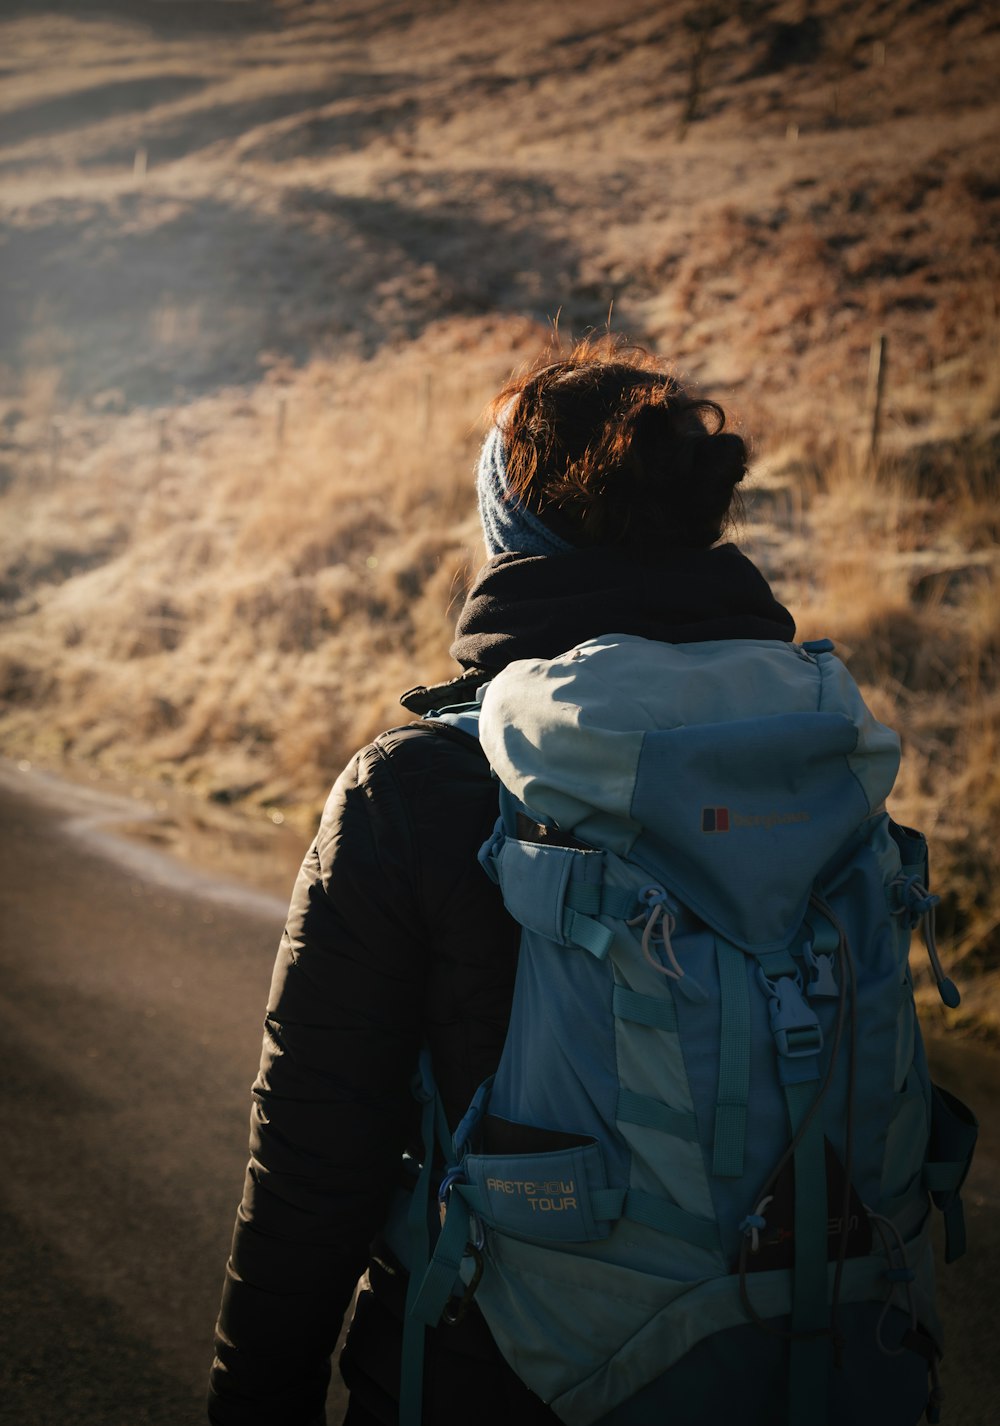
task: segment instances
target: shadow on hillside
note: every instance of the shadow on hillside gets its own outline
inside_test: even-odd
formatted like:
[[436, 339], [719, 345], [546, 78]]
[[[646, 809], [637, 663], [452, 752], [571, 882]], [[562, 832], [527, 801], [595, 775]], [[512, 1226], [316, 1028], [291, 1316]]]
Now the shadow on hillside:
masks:
[[164, 75], [114, 81], [101, 85], [28, 103], [5, 114], [3, 124], [4, 144], [47, 136], [71, 128], [137, 112], [142, 112], [184, 96], [204, 87], [208, 80], [200, 76]]
[[[405, 29], [415, 19], [413, 0], [367, 0], [363, 3], [340, 7], [332, 14], [321, 10], [313, 16], [309, 8], [310, 0], [300, 0], [296, 13], [275, 0], [0, 0], [0, 19], [29, 16], [33, 18], [62, 17], [95, 22], [123, 20], [143, 27], [155, 38], [176, 39], [204, 34], [221, 35], [263, 31], [287, 31], [296, 24], [308, 26], [312, 31], [347, 36], [356, 33], [367, 34], [376, 26], [383, 34], [390, 29]], [[476, 1], [458, 0], [459, 5]]]
[[[238, 158], [287, 159], [301, 153], [363, 148], [373, 135], [386, 133], [416, 113], [414, 100], [378, 100], [398, 88], [405, 75], [333, 70], [322, 86], [255, 95], [249, 98], [214, 100], [210, 93], [203, 102], [160, 117], [154, 110], [205, 89], [214, 79], [200, 75], [167, 75], [117, 80], [25, 104], [4, 116], [3, 140], [5, 147], [65, 135], [67, 151], [50, 150], [48, 157], [63, 160], [70, 149], [81, 168], [131, 166], [138, 146], [143, 148], [150, 168], [236, 141]], [[0, 170], [31, 170], [40, 162], [37, 144], [30, 149], [7, 157], [0, 152]], [[99, 131], [85, 150], [80, 151], [87, 128], [115, 118], [122, 120], [106, 138]], [[322, 112], [324, 106], [350, 105], [335, 117]]]
[[[269, 129], [255, 121], [245, 143], [240, 145], [239, 158], [270, 162], [281, 162], [304, 156], [325, 155], [361, 149], [378, 136], [392, 134], [397, 141], [406, 123], [418, 116], [421, 106], [413, 97], [396, 97], [367, 107], [356, 105], [338, 114], [302, 112], [298, 122]], [[398, 88], [399, 76], [345, 76], [349, 80], [367, 79], [369, 83], [367, 96], [358, 84], [344, 90], [338, 86], [325, 96], [328, 102], [357, 97], [362, 99]]]
[[547, 237], [545, 197], [530, 180], [501, 180], [492, 192], [484, 191], [490, 175], [483, 175], [458, 199], [419, 193], [373, 199], [308, 188], [290, 189], [274, 213], [214, 198], [180, 202], [141, 193], [85, 207], [58, 199], [30, 210], [31, 226], [9, 229], [2, 259], [7, 282], [0, 294], [0, 360], [18, 373], [42, 366], [59, 369], [61, 400], [113, 391], [127, 404], [156, 404], [259, 378], [263, 353], [300, 362], [336, 343], [370, 353], [387, 340], [411, 338], [436, 318], [499, 309], [526, 311], [542, 316], [558, 307], [578, 265], [575, 249], [567, 237]]
[[[317, 124], [310, 112], [337, 100], [378, 94], [393, 87], [393, 77], [364, 74], [336, 74], [322, 87], [197, 107], [169, 119], [161, 120], [140, 135], [151, 168], [258, 131], [266, 136], [269, 126], [300, 116], [296, 129]], [[81, 158], [83, 167], [131, 164], [138, 137], [133, 133]], [[365, 114], [352, 110], [344, 124], [350, 147], [363, 147], [368, 138]], [[370, 123], [379, 130], [386, 126], [377, 110]], [[246, 156], [248, 146], [240, 145], [241, 156]]]
[[187, 33], [244, 31], [254, 29], [278, 29], [283, 24], [281, 10], [270, 0], [182, 0], [101, 0], [2, 0], [2, 18], [64, 16], [91, 21], [124, 20], [141, 25], [159, 37], [176, 37]]

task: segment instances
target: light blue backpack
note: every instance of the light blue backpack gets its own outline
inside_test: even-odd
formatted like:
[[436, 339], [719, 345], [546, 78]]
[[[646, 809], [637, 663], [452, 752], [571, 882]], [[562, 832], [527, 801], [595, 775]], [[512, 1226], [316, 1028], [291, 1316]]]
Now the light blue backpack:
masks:
[[937, 1412], [940, 1329], [935, 1312], [929, 1201], [944, 1210], [949, 1261], [965, 1246], [959, 1192], [975, 1144], [975, 1119], [928, 1079], [907, 961], [911, 931], [922, 919], [938, 986], [948, 1005], [959, 997], [936, 959], [924, 838], [893, 823], [884, 809], [900, 760], [897, 735], [874, 719], [828, 641], [802, 645], [748, 640], [672, 645], [608, 634], [553, 660], [514, 663], [488, 685], [479, 704], [433, 714], [477, 734], [500, 784], [500, 821], [479, 857], [523, 931], [509, 1034], [496, 1077], [483, 1086], [450, 1144], [440, 1198], [443, 1227], [423, 1271], [434, 1124], [442, 1119], [425, 1072], [425, 1167], [410, 1216], [411, 1268], [400, 1423], [419, 1423], [423, 1325], [459, 1316], [473, 1295], [508, 1363], [568, 1426], [649, 1426], [664, 1423], [902, 1426]]

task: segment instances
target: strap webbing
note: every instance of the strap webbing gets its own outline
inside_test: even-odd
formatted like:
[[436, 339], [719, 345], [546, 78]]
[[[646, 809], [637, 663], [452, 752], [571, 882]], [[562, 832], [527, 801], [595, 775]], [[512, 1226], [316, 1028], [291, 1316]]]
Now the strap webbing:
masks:
[[668, 991], [660, 998], [633, 991], [616, 984], [613, 990], [612, 1007], [613, 1014], [618, 1018], [650, 1027], [671, 1031], [677, 1031], [677, 1017], [675, 1005]]
[[967, 1243], [963, 1201], [957, 1194], [954, 1199], [942, 1210], [945, 1230], [945, 1263], [950, 1264], [965, 1254]]
[[910, 1186], [904, 1194], [880, 1200], [879, 1213], [884, 1217], [893, 1218], [914, 1202], [918, 1194], [929, 1192], [938, 1195], [938, 1203], [943, 1215], [945, 1231], [945, 1263], [950, 1264], [966, 1251], [966, 1232], [962, 1199], [958, 1191], [968, 1169], [968, 1161], [957, 1163], [924, 1163], [918, 1187]]
[[562, 931], [566, 940], [586, 950], [599, 959], [604, 959], [613, 942], [615, 934], [596, 919], [600, 915], [623, 920], [635, 906], [635, 894], [622, 888], [609, 887], [600, 882], [587, 882], [571, 879], [566, 888], [563, 905]]
[[599, 959], [604, 959], [614, 940], [614, 933], [598, 921], [567, 907], [563, 912], [562, 932], [567, 941], [587, 951]]
[[[444, 1224], [426, 1271], [418, 1276], [411, 1273], [410, 1286], [412, 1294], [408, 1291], [407, 1312], [422, 1326], [431, 1326], [437, 1323], [457, 1281], [469, 1236], [469, 1215], [459, 1195], [461, 1186], [456, 1185], [451, 1194]], [[399, 1426], [404, 1426], [402, 1413]], [[414, 1280], [418, 1286], [413, 1290]]]
[[721, 1002], [720, 1049], [718, 1081], [714, 1131], [713, 1174], [720, 1177], [737, 1177], [743, 1174], [743, 1168], [750, 1075], [750, 999], [746, 958], [736, 947], [717, 939], [716, 946]]
[[624, 918], [633, 910], [637, 900], [633, 893], [621, 888], [609, 887], [600, 882], [586, 882], [571, 880], [567, 886], [564, 902], [565, 906], [589, 916], [606, 916]]
[[714, 1221], [699, 1218], [662, 1198], [636, 1189], [629, 1189], [626, 1194], [621, 1217], [652, 1227], [709, 1251], [719, 1251], [720, 1243], [717, 1226]]
[[[828, 1219], [824, 1133], [821, 1114], [815, 1114], [794, 1151], [794, 1250], [791, 1327], [794, 1333], [816, 1333], [811, 1337], [793, 1339], [790, 1348], [789, 1379], [789, 1426], [825, 1426], [827, 1418], [830, 1341], [828, 1336], [827, 1271]], [[785, 1094], [793, 1136], [797, 1133], [816, 1096], [819, 1082], [814, 1078], [784, 1084]]]
[[693, 1113], [674, 1109], [659, 1101], [621, 1088], [617, 1099], [616, 1118], [619, 1122], [644, 1127], [658, 1129], [685, 1140], [695, 1142], [698, 1138], [697, 1120]]
[[401, 1360], [399, 1426], [420, 1426], [422, 1415], [425, 1327], [427, 1321], [436, 1319], [420, 1318], [416, 1309], [425, 1274], [430, 1272], [431, 1213], [433, 1200], [432, 1181], [436, 1142], [446, 1159], [450, 1151], [450, 1133], [441, 1100], [436, 1088], [429, 1050], [426, 1046], [421, 1050], [413, 1085], [414, 1095], [421, 1104], [421, 1130], [423, 1158], [407, 1212], [406, 1225], [409, 1255], [409, 1280], [405, 1307]]
[[929, 1192], [944, 1192], [956, 1190], [962, 1186], [968, 1167], [966, 1162], [943, 1163], [939, 1162], [928, 1162], [923, 1165], [922, 1176], [922, 1184]]
[[430, 1238], [428, 1216], [431, 1186], [437, 1095], [433, 1094], [422, 1106], [421, 1123], [424, 1151], [423, 1161], [407, 1213], [407, 1234], [409, 1250], [409, 1277], [404, 1320], [401, 1363], [399, 1426], [420, 1426], [422, 1410], [425, 1326], [413, 1313], [429, 1255]]
[[794, 976], [799, 972], [796, 963], [787, 950], [757, 954], [756, 959], [766, 977], [771, 979], [783, 976]]
[[822, 912], [821, 908], [814, 902], [805, 921], [811, 932], [812, 949], [814, 954], [836, 954], [840, 944], [840, 931]]
[[945, 1234], [945, 1262], [950, 1265], [966, 1252], [966, 1231], [963, 1202], [959, 1191], [969, 1167], [967, 1160], [960, 1163], [925, 1163], [921, 1177], [921, 1185], [932, 1194], [943, 1215]]
[[977, 1119], [962, 1102], [936, 1084], [932, 1084], [932, 1120], [928, 1162], [924, 1165], [923, 1182], [931, 1193], [934, 1202], [944, 1215], [946, 1238], [945, 1262], [950, 1264], [964, 1253], [966, 1244], [965, 1225], [960, 1190], [970, 1165], [978, 1133]]

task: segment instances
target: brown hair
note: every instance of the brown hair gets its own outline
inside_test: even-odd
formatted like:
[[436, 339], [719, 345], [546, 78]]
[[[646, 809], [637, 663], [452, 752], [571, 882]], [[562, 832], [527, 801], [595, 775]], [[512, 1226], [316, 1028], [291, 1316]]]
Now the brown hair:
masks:
[[542, 359], [525, 373], [510, 380], [490, 405], [489, 415], [502, 429], [508, 489], [573, 545], [615, 545], [651, 551], [665, 546], [708, 547], [719, 539], [740, 506], [736, 487], [746, 473], [747, 449], [740, 436], [725, 430], [726, 414], [715, 401], [689, 396], [665, 364], [644, 350], [609, 336], [580, 342], [556, 361]]

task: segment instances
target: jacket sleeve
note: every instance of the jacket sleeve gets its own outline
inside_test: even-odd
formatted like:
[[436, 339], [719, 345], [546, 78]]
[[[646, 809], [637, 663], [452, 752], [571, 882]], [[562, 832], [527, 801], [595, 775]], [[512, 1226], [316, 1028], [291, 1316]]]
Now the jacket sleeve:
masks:
[[295, 886], [269, 995], [260, 1070], [253, 1091], [249, 1164], [225, 1280], [210, 1387], [209, 1418], [218, 1426], [304, 1426], [322, 1414], [334, 1345], [372, 1238], [385, 1220], [412, 1111], [408, 1082], [417, 1055], [427, 955], [419, 892], [420, 854], [410, 814], [385, 753], [376, 744], [360, 752], [337, 781]]

